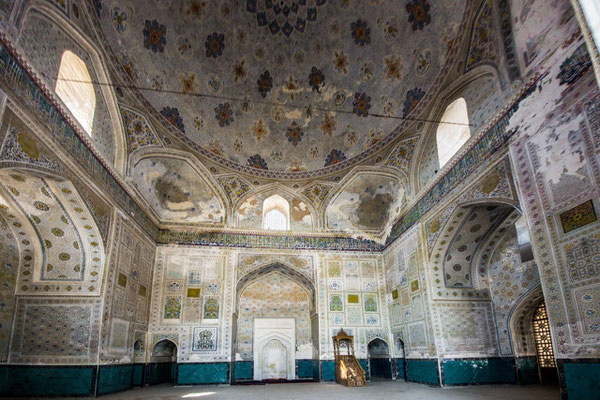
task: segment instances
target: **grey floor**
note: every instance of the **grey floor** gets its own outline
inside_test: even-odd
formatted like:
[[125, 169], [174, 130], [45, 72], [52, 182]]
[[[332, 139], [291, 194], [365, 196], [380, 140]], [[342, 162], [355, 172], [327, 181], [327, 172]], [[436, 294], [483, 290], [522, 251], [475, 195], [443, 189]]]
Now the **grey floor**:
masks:
[[413, 383], [381, 381], [371, 383], [365, 388], [348, 388], [332, 383], [311, 383], [273, 384], [257, 386], [212, 386], [172, 387], [168, 385], [161, 385], [140, 389], [134, 389], [113, 395], [103, 396], [99, 399], [155, 400], [178, 399], [218, 400], [223, 399], [245, 400], [249, 399], [272, 400], [288, 399], [299, 400], [303, 399], [318, 400], [358, 400], [383, 399], [387, 400], [396, 399], [436, 399], [508, 399], [513, 400], [528, 399], [543, 400], [550, 399], [557, 400], [561, 398], [557, 387], [544, 387], [538, 386], [522, 387], [510, 385], [492, 385], [450, 388], [435, 388]]

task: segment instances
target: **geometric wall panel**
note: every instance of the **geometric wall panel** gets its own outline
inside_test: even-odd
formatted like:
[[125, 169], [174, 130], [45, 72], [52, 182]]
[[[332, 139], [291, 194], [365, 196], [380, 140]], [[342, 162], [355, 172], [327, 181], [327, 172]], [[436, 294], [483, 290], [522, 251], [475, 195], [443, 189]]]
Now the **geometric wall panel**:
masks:
[[61, 299], [47, 298], [24, 298], [19, 296], [11, 352], [11, 362], [38, 363], [42, 361], [56, 363], [90, 363], [95, 362], [98, 349], [102, 300], [86, 298], [65, 298]]

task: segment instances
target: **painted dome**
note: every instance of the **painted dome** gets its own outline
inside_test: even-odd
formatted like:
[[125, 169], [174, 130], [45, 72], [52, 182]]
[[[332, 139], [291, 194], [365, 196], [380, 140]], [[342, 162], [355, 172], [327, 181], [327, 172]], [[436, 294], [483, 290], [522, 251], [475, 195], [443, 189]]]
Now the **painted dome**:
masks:
[[192, 147], [224, 165], [251, 173], [290, 173], [308, 171], [316, 175], [358, 162], [399, 135], [408, 116], [416, 116], [434, 90], [459, 29], [465, 7], [466, 0], [368, 0], [363, 1], [301, 0], [243, 0], [233, 1], [189, 0], [118, 1], [100, 10], [100, 22], [107, 40], [140, 94], [166, 125]]

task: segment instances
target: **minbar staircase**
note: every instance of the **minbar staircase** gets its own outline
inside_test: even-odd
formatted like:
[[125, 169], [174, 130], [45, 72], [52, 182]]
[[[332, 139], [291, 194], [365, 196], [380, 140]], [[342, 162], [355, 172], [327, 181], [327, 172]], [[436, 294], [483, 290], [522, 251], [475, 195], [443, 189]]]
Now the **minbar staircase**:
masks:
[[[348, 387], [357, 387], [366, 386], [366, 377], [365, 372], [356, 358], [354, 354], [353, 340], [353, 336], [349, 335], [342, 329], [337, 335], [332, 337], [334, 346], [335, 364], [336, 383], [344, 385]], [[341, 354], [341, 349], [346, 349], [348, 354], [344, 355]]]
[[351, 387], [355, 387], [366, 386], [366, 379], [365, 372], [354, 355], [341, 355], [336, 362], [336, 383]]

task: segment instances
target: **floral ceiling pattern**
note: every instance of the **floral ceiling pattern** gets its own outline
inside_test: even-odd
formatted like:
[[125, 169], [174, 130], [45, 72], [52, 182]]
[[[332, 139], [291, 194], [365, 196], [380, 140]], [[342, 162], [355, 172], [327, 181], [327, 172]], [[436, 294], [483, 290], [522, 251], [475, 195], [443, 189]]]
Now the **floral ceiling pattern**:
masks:
[[246, 168], [282, 172], [317, 171], [344, 161], [351, 161], [397, 130], [402, 121], [425, 99], [439, 75], [458, 32], [466, 4], [466, 0], [405, 0], [401, 1], [375, 0], [358, 2], [317, 0], [249, 0], [245, 1], [187, 0], [128, 1], [107, 4], [100, 9], [100, 24], [107, 40], [141, 95], [163, 117], [163, 123], [172, 125], [193, 144], [220, 156], [227, 161]]

